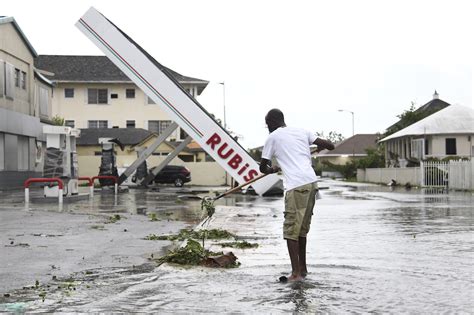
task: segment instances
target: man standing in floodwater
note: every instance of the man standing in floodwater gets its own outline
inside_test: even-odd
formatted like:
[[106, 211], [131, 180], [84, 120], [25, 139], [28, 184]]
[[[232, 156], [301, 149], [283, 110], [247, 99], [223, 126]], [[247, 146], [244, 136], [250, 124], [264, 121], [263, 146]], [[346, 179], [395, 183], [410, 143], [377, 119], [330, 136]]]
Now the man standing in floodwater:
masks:
[[[314, 144], [318, 146], [318, 151], [324, 149], [334, 150], [334, 145], [330, 142], [320, 138], [310, 132], [303, 129], [286, 126], [283, 113], [278, 109], [271, 109], [264, 118], [270, 133], [264, 145], [260, 167], [260, 171], [266, 174], [275, 173], [282, 170], [284, 176], [285, 196], [285, 206], [283, 230], [283, 235], [286, 240], [292, 268], [292, 273], [288, 278], [283, 277], [279, 280], [300, 281], [307, 275], [306, 256], [306, 237], [309, 230], [317, 191], [317, 177], [312, 167], [310, 145]], [[279, 166], [272, 166], [271, 161], [274, 156]]]

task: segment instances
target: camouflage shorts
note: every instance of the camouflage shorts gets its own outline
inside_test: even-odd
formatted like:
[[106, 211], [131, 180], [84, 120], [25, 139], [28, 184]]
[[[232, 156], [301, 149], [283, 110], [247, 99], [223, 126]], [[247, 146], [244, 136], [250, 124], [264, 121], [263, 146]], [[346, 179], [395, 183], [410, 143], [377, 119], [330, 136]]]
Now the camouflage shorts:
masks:
[[285, 239], [298, 240], [299, 237], [305, 237], [309, 231], [313, 210], [318, 189], [316, 182], [300, 186], [286, 192], [285, 197], [284, 226], [283, 224], [283, 235]]

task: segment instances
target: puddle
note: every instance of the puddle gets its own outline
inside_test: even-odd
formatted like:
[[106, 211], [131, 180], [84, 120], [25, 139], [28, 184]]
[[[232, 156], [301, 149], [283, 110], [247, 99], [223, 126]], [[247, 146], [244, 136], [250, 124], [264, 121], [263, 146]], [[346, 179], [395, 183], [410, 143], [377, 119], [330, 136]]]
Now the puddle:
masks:
[[[177, 192], [131, 192], [114, 200], [113, 196], [97, 196], [92, 205], [68, 205], [62, 212], [77, 214], [67, 218], [83, 224], [77, 217], [90, 214], [93, 218], [103, 210], [114, 210], [127, 218], [111, 224], [98, 223], [94, 218], [84, 227], [96, 242], [98, 233], [112, 233], [116, 239], [112, 242], [94, 244], [98, 246], [126, 248], [124, 252], [106, 254], [114, 259], [124, 261], [123, 266], [98, 266], [76, 273], [54, 261], [56, 270], [49, 267], [48, 281], [40, 281], [39, 288], [23, 290], [8, 290], [9, 297], [0, 297], [0, 311], [13, 312], [88, 312], [237, 313], [471, 313], [474, 308], [472, 279], [474, 207], [471, 193], [432, 192], [375, 186], [350, 186], [331, 181], [323, 181], [329, 189], [321, 191], [322, 199], [317, 201], [308, 242], [307, 262], [310, 273], [304, 282], [284, 284], [276, 282], [280, 276], [289, 274], [290, 266], [281, 232], [283, 216], [283, 197], [266, 197], [233, 195], [216, 202], [217, 210], [207, 228], [221, 228], [237, 234], [237, 239], [259, 244], [257, 248], [231, 248], [241, 263], [239, 268], [222, 270], [202, 267], [179, 267], [166, 264], [159, 267], [150, 263], [134, 265], [130, 251], [141, 243], [128, 242], [131, 235], [139, 230], [143, 238], [152, 233], [161, 235], [174, 234], [179, 230], [177, 225], [170, 231], [172, 224], [196, 225], [201, 199], [186, 198], [183, 204], [176, 204]], [[71, 241], [72, 236], [65, 232], [36, 229], [28, 231], [15, 230], [9, 235], [17, 243], [29, 243], [29, 248], [14, 247], [7, 250], [28, 251], [42, 244], [37, 242], [46, 240], [58, 243]], [[144, 241], [149, 246], [160, 246], [147, 251], [148, 256], [160, 257], [172, 243], [168, 241]], [[27, 214], [36, 216], [39, 224], [48, 220], [48, 211], [57, 211], [36, 206]], [[81, 251], [81, 247], [65, 246], [61, 254], [74, 255]], [[71, 286], [50, 285], [65, 282], [68, 276], [74, 280]], [[152, 222], [147, 215], [154, 212], [160, 221]], [[223, 250], [218, 244], [207, 249], [215, 251]], [[60, 272], [64, 275], [51, 280], [52, 275]], [[0, 265], [0, 276], [5, 277], [5, 271]], [[180, 190], [179, 195], [190, 194]], [[74, 259], [82, 260], [80, 253]], [[101, 225], [108, 231], [100, 231]]]

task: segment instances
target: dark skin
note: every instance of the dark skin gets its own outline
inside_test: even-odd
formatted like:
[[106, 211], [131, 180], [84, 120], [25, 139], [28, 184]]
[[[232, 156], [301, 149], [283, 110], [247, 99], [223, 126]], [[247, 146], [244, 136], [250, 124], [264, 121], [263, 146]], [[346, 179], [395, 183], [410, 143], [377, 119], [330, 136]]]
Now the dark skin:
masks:
[[[292, 267], [292, 273], [288, 280], [291, 281], [300, 281], [307, 275], [306, 254], [306, 244], [307, 242], [306, 237], [299, 236], [298, 240], [287, 239], [287, 245]], [[277, 166], [271, 166], [271, 161], [267, 159], [262, 158], [260, 164], [260, 172], [267, 174], [276, 173], [282, 170]], [[281, 127], [286, 127], [284, 120], [273, 119], [267, 115], [265, 119], [270, 133]], [[317, 150], [318, 152], [324, 149], [333, 150], [335, 145], [331, 143], [332, 142], [319, 138], [312, 143], [318, 146]]]

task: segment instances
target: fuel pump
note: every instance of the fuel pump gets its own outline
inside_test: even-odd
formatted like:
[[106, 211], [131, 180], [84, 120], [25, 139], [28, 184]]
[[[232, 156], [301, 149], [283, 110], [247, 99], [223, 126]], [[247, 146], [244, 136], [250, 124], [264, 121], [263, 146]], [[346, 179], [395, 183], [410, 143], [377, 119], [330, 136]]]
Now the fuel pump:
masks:
[[[100, 145], [101, 143], [102, 149], [101, 164], [99, 170], [99, 175], [103, 175], [114, 176], [118, 177], [118, 173], [116, 164], [116, 160], [115, 145], [118, 145], [123, 152], [124, 146], [118, 138], [99, 138], [98, 141]], [[101, 185], [104, 186], [114, 185], [116, 183], [112, 180], [108, 179], [99, 179]]]
[[[63, 126], [43, 126], [43, 132], [46, 137], [46, 145], [45, 158], [43, 172], [43, 177], [48, 178], [59, 178], [63, 181], [64, 185], [63, 195], [67, 196], [78, 195], [78, 162], [76, 148], [76, 138], [80, 136], [80, 130], [74, 128]], [[57, 197], [59, 190], [58, 186], [44, 186], [44, 193], [45, 197]]]

